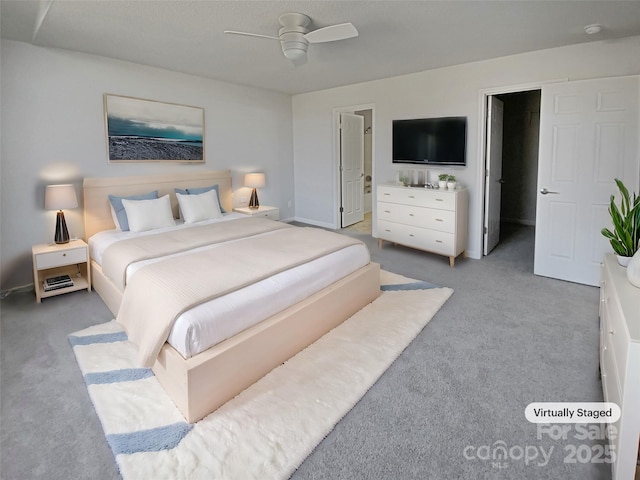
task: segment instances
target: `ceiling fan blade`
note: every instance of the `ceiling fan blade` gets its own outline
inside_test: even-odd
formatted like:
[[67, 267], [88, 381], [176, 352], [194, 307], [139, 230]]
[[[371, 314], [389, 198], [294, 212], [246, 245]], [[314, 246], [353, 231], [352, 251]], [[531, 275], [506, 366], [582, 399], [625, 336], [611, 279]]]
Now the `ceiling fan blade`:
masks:
[[305, 34], [304, 37], [310, 43], [319, 43], [328, 42], [352, 38], [358, 36], [358, 32], [354, 25], [350, 23], [345, 23], [324, 27]]
[[278, 40], [280, 40], [280, 38], [266, 35], [251, 33], [238, 31], [226, 30], [222, 33], [229, 34], [239, 35], [246, 36], [264, 38]]

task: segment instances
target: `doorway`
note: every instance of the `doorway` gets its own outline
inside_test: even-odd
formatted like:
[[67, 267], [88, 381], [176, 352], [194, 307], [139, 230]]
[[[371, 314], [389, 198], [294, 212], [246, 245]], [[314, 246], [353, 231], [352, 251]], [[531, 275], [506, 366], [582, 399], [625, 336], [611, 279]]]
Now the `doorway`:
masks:
[[[343, 228], [363, 233], [372, 233], [372, 212], [374, 177], [373, 167], [374, 147], [373, 137], [374, 131], [374, 110], [371, 104], [334, 109], [334, 117], [336, 121], [336, 137], [337, 142], [336, 159], [336, 173], [340, 195], [337, 200], [339, 213], [338, 224], [339, 228]], [[363, 122], [361, 134], [362, 138], [363, 168], [358, 195], [359, 199], [356, 203], [350, 199], [350, 194], [345, 190], [344, 166], [342, 159], [343, 153], [342, 149], [340, 119], [341, 114], [357, 115], [362, 118]], [[349, 205], [362, 204], [362, 218], [354, 223], [345, 220], [345, 213], [350, 210]]]
[[[520, 242], [527, 249], [520, 254], [531, 257], [529, 264], [533, 265], [537, 191], [538, 151], [540, 128], [540, 112], [541, 90], [528, 90], [487, 96], [486, 154], [485, 165], [486, 178], [485, 187], [484, 239], [483, 252], [488, 256], [496, 246], [503, 242], [526, 237], [530, 241]], [[495, 117], [499, 117], [497, 126]]]

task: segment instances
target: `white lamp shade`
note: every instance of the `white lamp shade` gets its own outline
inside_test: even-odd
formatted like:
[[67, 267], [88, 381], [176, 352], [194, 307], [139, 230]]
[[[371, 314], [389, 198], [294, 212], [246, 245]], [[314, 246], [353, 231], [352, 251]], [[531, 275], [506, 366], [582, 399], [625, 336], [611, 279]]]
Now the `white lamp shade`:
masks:
[[261, 173], [251, 173], [245, 175], [244, 182], [245, 187], [254, 188], [260, 188], [265, 186], [265, 180], [266, 182], [265, 174]]
[[76, 208], [78, 207], [78, 203], [75, 189], [73, 185], [70, 184], [66, 185], [50, 185], [46, 187], [45, 194], [45, 209], [50, 210], [58, 210]]

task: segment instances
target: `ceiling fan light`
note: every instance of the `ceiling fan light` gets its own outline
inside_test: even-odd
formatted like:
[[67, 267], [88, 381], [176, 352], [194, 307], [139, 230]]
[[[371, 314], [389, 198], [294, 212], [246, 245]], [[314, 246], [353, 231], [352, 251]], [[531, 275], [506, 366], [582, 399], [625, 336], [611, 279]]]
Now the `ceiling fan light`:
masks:
[[307, 53], [306, 49], [293, 47], [294, 48], [288, 47], [290, 48], [283, 48], [283, 52], [285, 57], [288, 59], [293, 61], [301, 59], [305, 57], [306, 57]]

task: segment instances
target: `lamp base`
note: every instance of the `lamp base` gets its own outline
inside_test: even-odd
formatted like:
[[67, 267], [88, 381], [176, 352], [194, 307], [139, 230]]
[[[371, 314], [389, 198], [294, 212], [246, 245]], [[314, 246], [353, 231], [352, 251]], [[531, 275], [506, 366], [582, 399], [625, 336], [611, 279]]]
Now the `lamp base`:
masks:
[[258, 209], [259, 207], [259, 203], [256, 188], [253, 188], [252, 191], [248, 207], [251, 209]]
[[61, 210], [57, 212], [56, 228], [54, 240], [56, 244], [64, 244], [69, 243], [69, 235], [64, 215], [64, 214]]

